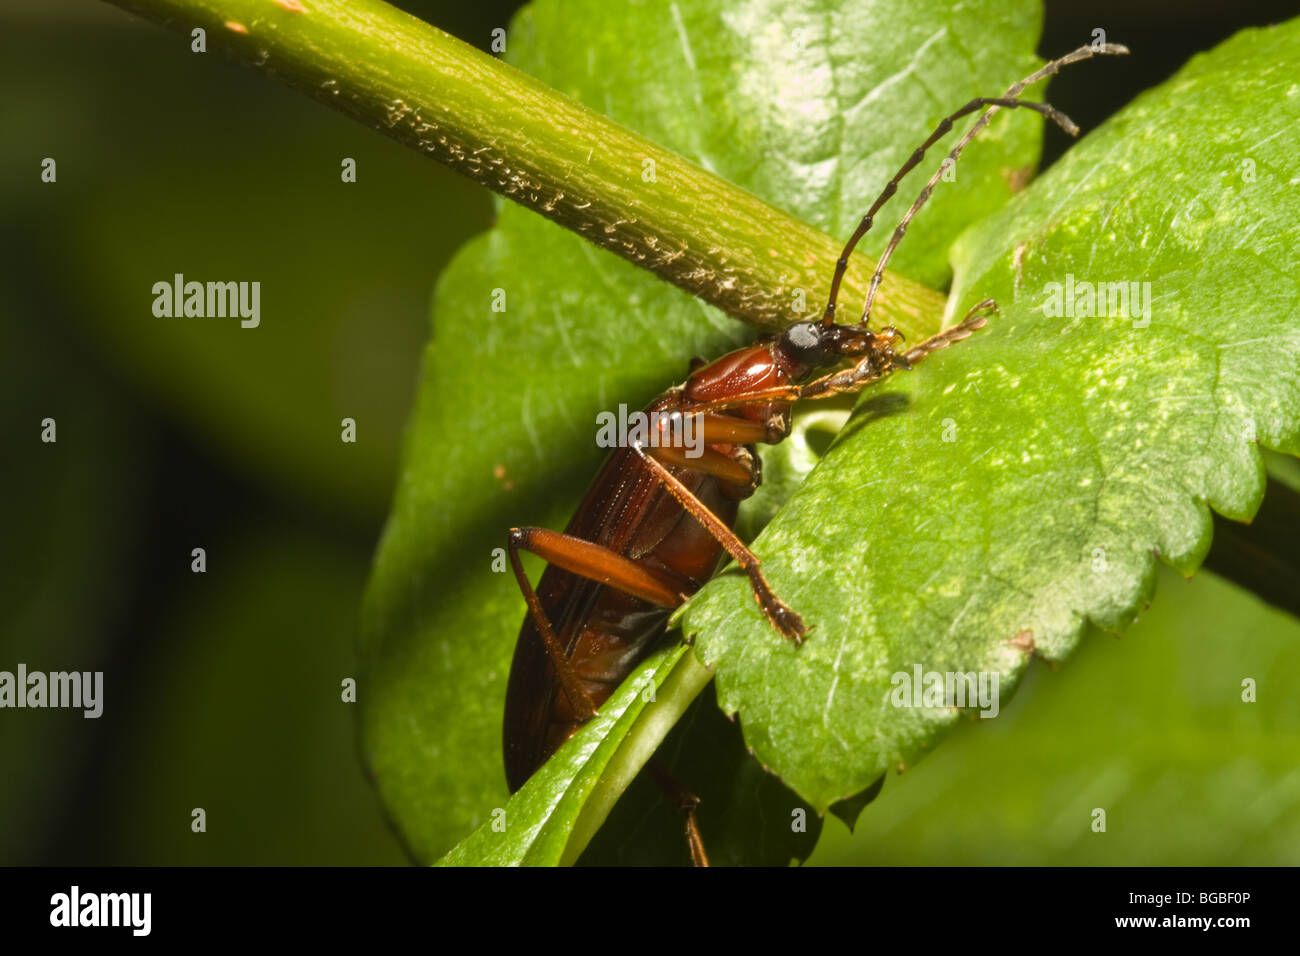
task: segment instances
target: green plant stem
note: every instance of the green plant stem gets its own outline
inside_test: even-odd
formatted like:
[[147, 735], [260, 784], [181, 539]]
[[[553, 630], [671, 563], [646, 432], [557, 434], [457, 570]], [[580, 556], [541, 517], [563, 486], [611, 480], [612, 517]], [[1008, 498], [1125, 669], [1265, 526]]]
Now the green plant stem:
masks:
[[[203, 27], [208, 51], [223, 50], [445, 164], [481, 184], [559, 223], [740, 319], [768, 331], [807, 316], [794, 312], [795, 290], [802, 290], [811, 314], [816, 314], [840, 251], [841, 243], [479, 50], [378, 0], [111, 0], [121, 7], [188, 34]], [[882, 324], [894, 324], [915, 341], [938, 328], [945, 301], [939, 292], [886, 272], [876, 311]], [[862, 301], [873, 263], [857, 256], [843, 288], [845, 301]]]
[[628, 744], [621, 748], [606, 768], [576, 821], [562, 858], [561, 865], [571, 865], [576, 862], [606, 819], [617, 801], [695, 699], [713, 678], [714, 672], [700, 663], [692, 648], [688, 648], [657, 691], [655, 701], [644, 709], [626, 738]]

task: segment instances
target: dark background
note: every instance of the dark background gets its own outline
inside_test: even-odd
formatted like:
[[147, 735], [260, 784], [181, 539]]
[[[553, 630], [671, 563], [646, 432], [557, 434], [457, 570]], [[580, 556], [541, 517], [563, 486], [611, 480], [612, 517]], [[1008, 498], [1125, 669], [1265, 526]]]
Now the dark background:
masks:
[[[460, 242], [491, 225], [491, 198], [477, 186], [259, 74], [213, 55], [191, 55], [188, 39], [89, 0], [8, 0], [0, 12], [0, 338], [3, 534], [0, 544], [0, 668], [104, 670], [105, 716], [94, 722], [67, 711], [0, 711], [0, 863], [396, 863], [405, 860], [356, 761], [352, 709], [339, 701], [340, 680], [353, 674], [356, 609], [395, 476], [401, 430], [413, 396], [432, 285]], [[1295, 3], [1049, 3], [1041, 55], [1053, 56], [1087, 41], [1096, 26], [1136, 53], [1106, 69], [1066, 73], [1050, 86], [1051, 101], [1089, 130], [1138, 93], [1244, 26], [1280, 21], [1299, 12]], [[140, 290], [176, 271], [260, 278], [264, 289], [293, 289], [292, 320], [245, 336], [234, 323], [161, 325], [136, 323]], [[1204, 590], [1146, 628], [1178, 631], [1212, 619], [1253, 620], [1277, 642], [1295, 638], [1295, 625], [1205, 574]], [[404, 2], [397, 5], [482, 48], [519, 5], [483, 0], [470, 4]], [[362, 172], [356, 188], [337, 190], [338, 167], [321, 156], [356, 156]], [[828, 826], [827, 860], [860, 859], [838, 824]], [[345, 414], [359, 420], [359, 443], [340, 444], [337, 423]], [[1051, 163], [1069, 143], [1051, 128], [1043, 162]], [[39, 162], [58, 159], [58, 185], [39, 183]], [[58, 444], [38, 442], [40, 420], [58, 421]], [[207, 809], [208, 833], [190, 833], [190, 808]], [[207, 549], [207, 573], [189, 571], [194, 547]], [[1105, 650], [1081, 652], [1083, 676]], [[1282, 800], [1294, 834], [1296, 800]], [[874, 858], [890, 857], [878, 831]]]

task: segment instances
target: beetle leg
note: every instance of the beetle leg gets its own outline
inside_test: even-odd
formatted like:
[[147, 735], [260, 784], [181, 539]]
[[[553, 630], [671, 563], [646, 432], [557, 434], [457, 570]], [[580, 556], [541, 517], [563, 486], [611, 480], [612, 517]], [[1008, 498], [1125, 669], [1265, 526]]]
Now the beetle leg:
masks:
[[725, 444], [742, 445], [760, 443], [778, 443], [784, 436], [781, 422], [765, 422], [694, 408], [688, 408], [671, 414], [660, 423], [658, 434], [649, 446], [653, 451], [662, 448], [682, 448], [684, 439], [683, 434], [691, 429], [703, 444]]
[[800, 616], [777, 597], [763, 575], [758, 558], [745, 546], [743, 542], [661, 463], [638, 444], [631, 446], [676, 499], [731, 555], [748, 576], [756, 600], [771, 623], [783, 636], [799, 644], [807, 630]]
[[[759, 444], [779, 444], [787, 437], [789, 430], [789, 408], [783, 404], [770, 402], [766, 404], [777, 404], [777, 408], [771, 410], [765, 422], [714, 412], [686, 412], [682, 414], [696, 416], [699, 422], [699, 429], [706, 444], [731, 444], [736, 445]], [[754, 401], [755, 405], [765, 403]]]
[[649, 454], [663, 463], [711, 475], [728, 484], [753, 489], [755, 485], [753, 467], [715, 450], [703, 447], [698, 454], [693, 454], [687, 449], [670, 446], [660, 446], [646, 449]]
[[519, 559], [518, 552], [524, 550], [536, 554], [551, 564], [663, 607], [675, 608], [686, 599], [671, 581], [647, 568], [604, 547], [566, 534], [535, 527], [512, 528], [508, 537], [508, 556], [531, 617], [542, 637], [547, 653], [578, 721], [586, 721], [597, 714], [596, 707], [556, 636]]
[[[703, 844], [696, 817], [695, 807], [691, 806], [685, 812], [685, 832], [694, 867], [706, 867], [710, 866]], [[697, 802], [699, 798], [694, 798]]]
[[[759, 443], [778, 444], [789, 432], [789, 407], [782, 405], [773, 409], [766, 422], [711, 412], [707, 413], [681, 412], [681, 419], [693, 423], [699, 447], [692, 449], [668, 435], [647, 449], [648, 453], [665, 464], [686, 469], [718, 478], [729, 496], [738, 499], [750, 496], [761, 484], [761, 460], [743, 446]], [[717, 444], [738, 446], [727, 455], [708, 446]]]
[[684, 816], [685, 824], [685, 834], [693, 865], [697, 867], [706, 867], [710, 865], [703, 844], [696, 815], [696, 809], [700, 801], [699, 797], [687, 790], [660, 765], [658, 761], [652, 758], [646, 765], [646, 770], [659, 786], [675, 809]]

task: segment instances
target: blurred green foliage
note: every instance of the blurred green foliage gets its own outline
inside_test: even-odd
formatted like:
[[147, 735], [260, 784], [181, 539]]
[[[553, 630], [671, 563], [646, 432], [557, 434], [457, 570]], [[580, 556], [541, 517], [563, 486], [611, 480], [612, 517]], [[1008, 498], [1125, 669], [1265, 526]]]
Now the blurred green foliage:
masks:
[[[121, 613], [128, 565], [140, 546], [141, 494], [132, 484], [131, 464], [141, 445], [125, 426], [129, 408], [92, 373], [67, 379], [55, 393], [48, 389], [67, 362], [39, 327], [19, 322], [20, 304], [9, 287], [0, 290], [0, 379], [6, 383], [6, 399], [0, 406], [0, 442], [5, 449], [3, 533], [0, 537], [0, 670], [14, 672], [20, 661], [35, 669], [101, 670], [108, 659], [115, 620]], [[98, 720], [87, 720], [78, 712], [0, 710], [0, 766], [4, 767], [4, 785], [0, 787], [0, 864], [39, 861], [43, 840], [61, 813], [74, 810], [78, 768], [102, 739]], [[43, 419], [54, 418], [58, 442], [40, 443]]]
[[[370, 788], [359, 771], [354, 748], [354, 705], [342, 702], [344, 678], [356, 678], [349, 660], [357, 591], [364, 579], [365, 564], [329, 542], [273, 522], [257, 534], [218, 537], [208, 553], [208, 573], [193, 576], [178, 588], [175, 605], [161, 623], [162, 641], [132, 680], [150, 693], [116, 706], [129, 708], [129, 730], [117, 740], [110, 759], [115, 771], [106, 799], [113, 827], [111, 859], [123, 864], [336, 864], [343, 861], [395, 863], [405, 859], [389, 834]], [[199, 835], [190, 830], [190, 813], [195, 806], [205, 809], [207, 830]]]
[[[0, 12], [0, 119], [6, 149], [0, 151], [0, 369], [7, 387], [0, 427], [6, 450], [4, 535], [0, 540], [0, 668], [105, 670], [105, 715], [94, 722], [62, 710], [0, 713], [0, 863], [394, 862], [403, 860], [356, 758], [353, 707], [340, 701], [340, 680], [354, 674], [355, 607], [393, 481], [401, 432], [414, 391], [431, 285], [452, 251], [491, 221], [490, 196], [443, 168], [221, 56], [193, 54], [186, 38], [88, 0], [22, 1]], [[262, 284], [262, 326], [241, 330], [236, 319], [154, 318], [151, 285], [178, 272], [204, 280], [259, 280]], [[415, 2], [407, 8], [483, 44], [513, 6], [501, 2], [470, 9]], [[190, 809], [210, 811], [206, 837], [190, 834]], [[208, 548], [208, 572], [190, 574], [190, 549]], [[58, 443], [40, 443], [40, 420], [57, 419]], [[357, 419], [357, 444], [340, 442], [340, 419]], [[340, 182], [342, 158], [357, 160], [357, 183]], [[57, 183], [39, 181], [44, 157], [57, 160]]]

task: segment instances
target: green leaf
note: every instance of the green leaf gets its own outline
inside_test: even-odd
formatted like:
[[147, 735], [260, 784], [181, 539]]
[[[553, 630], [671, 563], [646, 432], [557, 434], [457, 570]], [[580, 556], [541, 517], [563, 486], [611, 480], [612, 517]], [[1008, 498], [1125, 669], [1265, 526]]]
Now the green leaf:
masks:
[[[441, 860], [440, 865], [556, 865], [564, 861], [570, 835], [587, 809], [603, 797], [611, 803], [619, 791], [612, 761], [624, 759], [619, 749], [645, 711], [654, 712], [646, 691], [651, 685], [660, 692], [668, 679], [707, 680], [707, 672], [687, 657], [687, 647], [678, 641], [653, 653], [602, 707], [600, 715], [589, 722], [511, 798], [505, 809], [494, 810], [489, 820]], [[595, 819], [592, 828], [602, 821]]]
[[[1300, 622], [1207, 572], [1185, 582], [1167, 568], [1160, 575], [1161, 597], [1119, 641], [1097, 634], [1082, 643], [1068, 669], [1052, 669], [1041, 661], [1030, 666], [1013, 702], [996, 721], [964, 721], [934, 755], [891, 781], [851, 837], [831, 824], [811, 860], [813, 864], [930, 866], [1001, 865], [1150, 866], [1288, 866], [1300, 856], [1300, 708], [1293, 690], [1300, 667]], [[1106, 810], [1106, 832], [1092, 830], [1096, 808]], [[1243, 700], [1245, 678], [1254, 682], [1254, 700]]]
[[[417, 858], [434, 859], [498, 808], [519, 819], [506, 797], [500, 747], [502, 702], [512, 647], [525, 610], [511, 575], [491, 573], [493, 555], [511, 524], [563, 527], [603, 456], [594, 443], [596, 413], [626, 403], [635, 409], [684, 376], [692, 355], [713, 356], [752, 337], [746, 329], [632, 266], [508, 203], [494, 231], [468, 244], [442, 277], [434, 303], [435, 327], [414, 417], [408, 430], [402, 474], [363, 609], [362, 746], [385, 801]], [[838, 235], [846, 235], [902, 161], [944, 115], [975, 95], [1001, 90], [1029, 68], [1041, 14], [1033, 3], [914, 4], [895, 0], [786, 3], [771, 9], [733, 1], [615, 8], [591, 3], [539, 3], [523, 11], [507, 45], [516, 64], [623, 123]], [[971, 155], [963, 180], [924, 214], [932, 240], [914, 244], [903, 265], [934, 282], [946, 273], [946, 247], [958, 231], [1007, 199], [1021, 171], [1035, 163], [1041, 127], [1038, 117], [1008, 114]], [[505, 311], [493, 312], [494, 290], [503, 290]], [[907, 201], [895, 198], [886, 214], [899, 216]], [[528, 851], [515, 846], [506, 855], [521, 860]]]
[[[1231, 518], [1248, 519], [1260, 504], [1264, 475], [1258, 443], [1294, 454], [1300, 450], [1300, 297], [1295, 251], [1300, 239], [1300, 194], [1293, 161], [1300, 141], [1300, 20], [1275, 28], [1243, 32], [1136, 101], [1084, 141], [1007, 208], [969, 231], [956, 246], [952, 315], [989, 296], [1003, 310], [984, 332], [865, 395], [847, 429], [755, 545], [776, 590], [817, 628], [800, 649], [781, 641], [761, 618], [736, 574], [716, 579], [688, 606], [684, 621], [704, 662], [717, 665], [720, 703], [739, 716], [755, 754], [819, 809], [870, 785], [885, 769], [912, 763], [958, 719], [955, 708], [893, 706], [893, 675], [912, 671], [997, 673], [1004, 701], [1033, 652], [1057, 661], [1072, 652], [1089, 622], [1110, 632], [1124, 627], [1153, 593], [1157, 557], [1190, 575], [1210, 547], [1210, 507]], [[1048, 283], [1064, 283], [1150, 282], [1149, 316], [1052, 316]]]
[[[657, 750], [653, 761], [676, 781], [690, 781], [689, 791], [699, 799], [696, 816], [711, 866], [740, 865], [782, 866], [809, 858], [822, 832], [822, 821], [815, 811], [751, 757], [744, 746], [740, 726], [721, 713], [711, 684], [698, 695]], [[663, 788], [647, 773], [634, 779], [577, 863], [581, 865], [687, 866], [693, 863], [683, 833], [683, 817], [667, 808]]]

